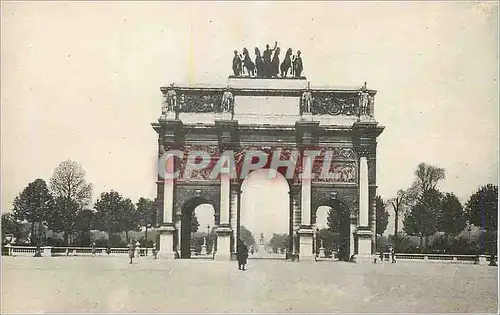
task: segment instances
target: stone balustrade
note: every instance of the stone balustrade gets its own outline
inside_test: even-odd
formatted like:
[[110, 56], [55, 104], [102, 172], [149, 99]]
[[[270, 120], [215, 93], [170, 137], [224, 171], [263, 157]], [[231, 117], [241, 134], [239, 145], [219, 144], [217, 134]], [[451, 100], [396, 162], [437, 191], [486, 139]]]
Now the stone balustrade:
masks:
[[[47, 246], [45, 247], [40, 247], [41, 256], [92, 256], [92, 247], [55, 247]], [[9, 244], [4, 246], [7, 250], [9, 256], [22, 256], [33, 257], [37, 251], [37, 247], [33, 246], [18, 246]], [[96, 247], [96, 256], [107, 256], [128, 255], [128, 248], [110, 248], [110, 252], [108, 255], [106, 247]], [[147, 251], [145, 247], [139, 247], [135, 249], [135, 253], [139, 252], [141, 256], [146, 256], [146, 251], [148, 256], [153, 256], [153, 248], [147, 248]]]

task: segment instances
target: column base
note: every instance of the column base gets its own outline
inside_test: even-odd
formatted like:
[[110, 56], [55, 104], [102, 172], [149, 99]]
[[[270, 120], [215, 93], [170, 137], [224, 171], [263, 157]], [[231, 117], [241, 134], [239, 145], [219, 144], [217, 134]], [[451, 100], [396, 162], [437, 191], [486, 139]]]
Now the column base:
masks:
[[358, 227], [356, 232], [358, 241], [358, 253], [354, 255], [353, 261], [357, 263], [374, 263], [374, 257], [372, 254], [372, 230], [368, 227]]
[[299, 238], [299, 257], [300, 261], [315, 261], [315, 256], [313, 252], [313, 233], [314, 233], [312, 228], [302, 228], [298, 230]]
[[159, 249], [157, 257], [161, 259], [177, 259], [177, 254], [174, 249], [174, 239], [175, 227], [172, 225], [159, 226], [158, 230], [160, 234], [160, 238]]
[[219, 226], [216, 231], [217, 235], [217, 251], [214, 256], [214, 260], [223, 261], [231, 261], [231, 239], [232, 229], [227, 226]]

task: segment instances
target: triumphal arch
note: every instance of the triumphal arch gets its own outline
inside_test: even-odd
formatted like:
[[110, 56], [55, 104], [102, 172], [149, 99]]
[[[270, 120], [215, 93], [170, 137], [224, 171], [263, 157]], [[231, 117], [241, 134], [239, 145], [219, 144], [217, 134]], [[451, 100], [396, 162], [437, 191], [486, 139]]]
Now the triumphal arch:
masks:
[[383, 130], [374, 117], [375, 91], [365, 86], [346, 88], [316, 86], [303, 76], [300, 53], [291, 60], [290, 48], [279, 70], [267, 48], [264, 60], [256, 49], [255, 64], [248, 57], [248, 50], [241, 58], [236, 51], [233, 61], [233, 73], [223, 86], [173, 84], [160, 88], [163, 98], [161, 117], [152, 126], [158, 134], [158, 174], [156, 203], [158, 207], [159, 253], [160, 258], [183, 257], [190, 226], [183, 223], [197, 205], [207, 203], [214, 207], [217, 238], [217, 249], [215, 259], [230, 259], [235, 255], [240, 227], [241, 184], [249, 173], [260, 168], [272, 168], [284, 176], [289, 186], [289, 258], [300, 260], [314, 259], [313, 235], [317, 209], [321, 206], [332, 206], [346, 212], [341, 224], [347, 241], [345, 258], [357, 261], [370, 261], [375, 248], [376, 153], [377, 139]]

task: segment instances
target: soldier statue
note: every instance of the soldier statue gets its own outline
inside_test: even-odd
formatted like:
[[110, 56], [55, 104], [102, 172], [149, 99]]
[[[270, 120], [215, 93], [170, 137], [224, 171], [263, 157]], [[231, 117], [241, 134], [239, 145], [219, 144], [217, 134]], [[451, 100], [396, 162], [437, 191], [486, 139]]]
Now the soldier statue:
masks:
[[370, 100], [370, 96], [367, 90], [366, 85], [366, 81], [364, 85], [358, 93], [359, 99], [359, 104], [358, 102], [360, 114], [362, 116], [364, 116], [369, 114], [368, 111]]
[[227, 89], [223, 94], [222, 98], [221, 107], [222, 112], [231, 112], [233, 107], [234, 101], [234, 97], [232, 93]]
[[310, 85], [308, 82], [308, 87], [306, 91], [302, 94], [301, 101], [301, 106], [303, 113], [307, 113], [310, 114], [312, 109], [313, 102], [313, 98], [312, 94], [310, 90]]
[[[176, 94], [175, 90], [171, 89], [169, 90], [168, 90], [165, 96], [165, 100], [162, 107], [162, 114], [166, 116], [167, 112], [171, 112], [175, 111], [176, 105]], [[173, 85], [174, 84], [170, 85], [173, 86]]]

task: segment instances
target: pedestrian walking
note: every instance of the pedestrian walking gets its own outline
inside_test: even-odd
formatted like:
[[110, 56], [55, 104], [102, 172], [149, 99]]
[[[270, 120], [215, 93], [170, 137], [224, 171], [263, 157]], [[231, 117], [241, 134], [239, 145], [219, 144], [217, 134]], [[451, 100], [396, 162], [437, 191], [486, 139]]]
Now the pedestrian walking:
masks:
[[96, 244], [94, 241], [91, 246], [92, 248], [92, 257], [95, 257], [96, 253]]
[[238, 266], [238, 270], [242, 270], [243, 271], [245, 270], [245, 266], [247, 262], [248, 254], [248, 249], [246, 245], [240, 240], [238, 240], [237, 253]]
[[391, 256], [392, 260], [391, 263], [396, 263], [395, 252], [394, 247], [392, 247], [391, 250]]
[[132, 264], [132, 261], [134, 257], [134, 247], [133, 240], [130, 240], [130, 241], [128, 245], [128, 252], [130, 261], [129, 264]]

